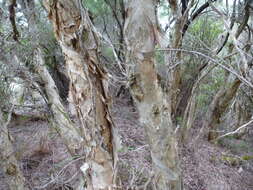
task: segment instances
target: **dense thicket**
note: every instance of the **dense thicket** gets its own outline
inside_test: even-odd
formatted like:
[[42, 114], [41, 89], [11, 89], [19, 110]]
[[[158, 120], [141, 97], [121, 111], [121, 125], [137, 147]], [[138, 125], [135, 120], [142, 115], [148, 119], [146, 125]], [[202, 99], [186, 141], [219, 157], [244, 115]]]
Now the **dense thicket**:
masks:
[[[252, 60], [253, 3], [249, 0], [219, 1], [211, 0], [58, 0], [1, 0], [0, 5], [0, 163], [0, 189], [76, 189], [80, 190], [141, 189], [173, 190], [194, 189], [252, 189], [252, 185], [247, 182], [253, 175], [253, 140], [251, 127], [253, 122], [253, 79]], [[226, 182], [214, 184], [218, 177], [214, 174], [204, 179], [205, 173], [200, 163], [206, 159], [206, 165], [215, 168], [224, 167], [221, 171], [221, 176], [226, 176], [230, 170], [238, 173], [243, 179], [231, 174]], [[133, 163], [130, 155], [137, 155], [145, 147], [139, 163]], [[38, 125], [38, 135], [33, 135], [26, 132]], [[47, 170], [40, 171], [39, 166], [46, 163]], [[235, 178], [242, 184], [237, 186], [232, 183]], [[193, 174], [188, 173], [194, 168]]]

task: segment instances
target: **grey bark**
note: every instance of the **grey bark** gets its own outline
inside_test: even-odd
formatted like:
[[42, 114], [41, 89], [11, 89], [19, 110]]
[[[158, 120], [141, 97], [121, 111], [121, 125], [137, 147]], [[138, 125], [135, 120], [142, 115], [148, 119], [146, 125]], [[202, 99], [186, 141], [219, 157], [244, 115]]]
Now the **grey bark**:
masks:
[[20, 170], [18, 162], [15, 156], [15, 152], [12, 146], [12, 138], [7, 128], [8, 122], [4, 122], [2, 112], [0, 109], [0, 165], [6, 177], [10, 190], [28, 190], [28, 189], [25, 185], [25, 179], [23, 175], [21, 170]]
[[138, 1], [130, 0], [126, 2], [126, 11], [127, 15], [124, 29], [125, 35], [125, 39], [127, 46], [127, 62], [129, 65], [131, 76], [130, 90], [135, 101], [140, 115], [140, 121], [144, 127], [146, 132], [148, 142], [150, 146], [153, 166], [155, 173], [155, 188], [161, 190], [178, 190], [182, 189], [181, 184], [181, 179], [179, 167], [179, 159], [177, 149], [177, 143], [170, 115], [171, 114], [170, 105], [168, 101], [168, 93], [162, 90], [157, 77], [157, 71], [155, 67], [154, 50], [156, 43], [157, 24], [156, 21], [155, 9], [156, 1], [152, 0], [140, 0]]

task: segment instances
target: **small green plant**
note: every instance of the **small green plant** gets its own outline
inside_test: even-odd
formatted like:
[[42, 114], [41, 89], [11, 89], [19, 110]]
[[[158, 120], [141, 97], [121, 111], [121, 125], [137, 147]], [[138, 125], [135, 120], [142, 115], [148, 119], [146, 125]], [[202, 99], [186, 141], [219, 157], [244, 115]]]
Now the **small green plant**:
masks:
[[253, 160], [253, 155], [245, 155], [240, 158], [243, 158], [241, 159], [246, 161]]
[[241, 158], [233, 156], [223, 155], [222, 154], [221, 160], [228, 164], [232, 166], [236, 166], [240, 165], [242, 160], [241, 159]]
[[180, 124], [182, 123], [183, 119], [182, 117], [178, 116], [176, 119], [177, 123]]
[[7, 78], [5, 70], [7, 69], [2, 65], [0, 63], [0, 106], [3, 107], [9, 105], [10, 97], [11, 92], [9, 86], [10, 85]]

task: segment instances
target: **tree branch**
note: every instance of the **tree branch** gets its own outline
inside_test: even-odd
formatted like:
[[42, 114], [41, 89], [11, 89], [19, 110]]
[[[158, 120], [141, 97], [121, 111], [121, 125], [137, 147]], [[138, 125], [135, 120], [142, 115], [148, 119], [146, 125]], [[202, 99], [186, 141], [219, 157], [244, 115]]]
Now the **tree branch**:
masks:
[[253, 123], [253, 119], [248, 122], [244, 124], [238, 128], [234, 131], [227, 133], [215, 139], [215, 141], [216, 141], [227, 136], [229, 136], [233, 135], [237, 133], [242, 129], [246, 127], [252, 123]]
[[216, 1], [218, 0], [213, 0], [209, 1], [208, 1], [205, 3], [198, 9], [194, 12], [190, 19], [188, 19], [183, 27], [182, 33], [182, 37], [184, 36], [187, 30], [190, 25], [203, 11], [210, 6], [210, 3], [211, 1], [211, 3]]
[[17, 5], [16, 0], [11, 0], [11, 4], [9, 6], [9, 17], [13, 30], [13, 39], [16, 41], [18, 41], [19, 33], [16, 26], [15, 17], [15, 8]]

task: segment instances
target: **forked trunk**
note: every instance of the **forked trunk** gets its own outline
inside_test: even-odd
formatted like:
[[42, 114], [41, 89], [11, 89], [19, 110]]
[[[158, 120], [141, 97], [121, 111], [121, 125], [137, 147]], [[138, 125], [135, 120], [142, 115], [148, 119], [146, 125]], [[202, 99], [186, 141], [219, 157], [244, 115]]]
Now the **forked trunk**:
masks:
[[84, 140], [80, 135], [75, 125], [70, 119], [67, 112], [64, 107], [60, 100], [60, 97], [56, 87], [55, 83], [46, 67], [40, 48], [36, 52], [34, 63], [36, 72], [37, 72], [41, 79], [42, 84], [44, 84], [43, 88], [47, 97], [48, 102], [47, 102], [50, 107], [51, 115], [52, 124], [55, 129], [63, 140], [70, 153], [75, 156], [75, 151], [81, 148]]
[[145, 128], [148, 142], [151, 149], [152, 162], [155, 173], [155, 188], [159, 190], [180, 190], [181, 186], [180, 173], [178, 165], [179, 162], [177, 150], [177, 144], [170, 115], [170, 106], [168, 102], [167, 92], [163, 91], [157, 79], [157, 71], [155, 67], [154, 50], [156, 43], [156, 34], [157, 27], [156, 23], [155, 6], [155, 0], [128, 0], [126, 6], [126, 10], [127, 16], [124, 29], [126, 42], [128, 51], [127, 55], [130, 72], [132, 72], [130, 88], [140, 115], [140, 121]]

